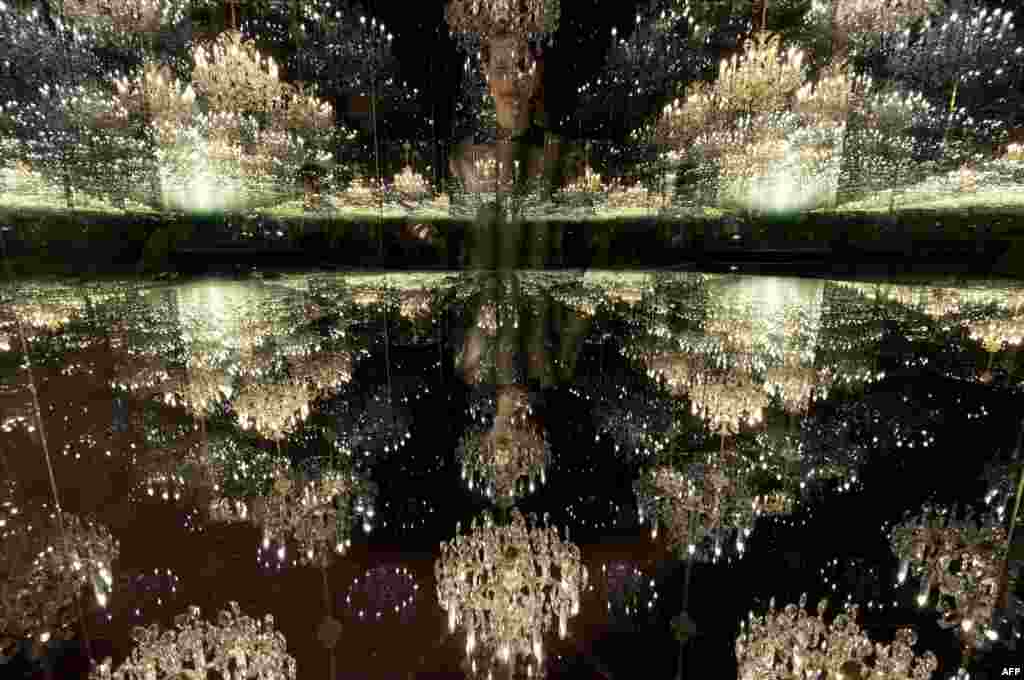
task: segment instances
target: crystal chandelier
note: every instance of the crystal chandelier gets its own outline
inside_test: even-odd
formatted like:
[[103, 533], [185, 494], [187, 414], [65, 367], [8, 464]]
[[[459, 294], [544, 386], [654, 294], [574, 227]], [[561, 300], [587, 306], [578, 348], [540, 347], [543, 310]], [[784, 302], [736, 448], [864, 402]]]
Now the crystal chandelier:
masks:
[[766, 370], [764, 388], [767, 393], [779, 399], [788, 414], [805, 414], [813, 399], [822, 400], [827, 397], [829, 383], [831, 382], [831, 373], [826, 370], [818, 370], [811, 366], [799, 366], [788, 363], [782, 366], [771, 367]]
[[240, 424], [243, 428], [256, 430], [260, 435], [279, 441], [284, 439], [286, 434], [308, 418], [310, 394], [307, 385], [288, 382], [279, 383], [257, 383], [246, 386], [234, 400], [234, 406]]
[[432, 307], [431, 309], [432, 296], [429, 290], [424, 289], [418, 290], [405, 290], [401, 291], [399, 304], [399, 313], [402, 318], [413, 320], [431, 317]]
[[898, 630], [893, 644], [873, 643], [857, 622], [858, 606], [850, 605], [827, 626], [824, 617], [829, 601], [821, 600], [815, 616], [806, 611], [806, 593], [800, 597], [800, 607], [790, 603], [781, 611], [776, 611], [773, 597], [766, 615], [757, 617], [751, 611], [748, 622], [742, 622], [735, 646], [740, 680], [785, 680], [796, 677], [824, 677], [830, 680], [853, 677], [884, 678], [888, 680], [929, 680], [939, 665], [935, 656], [930, 650], [921, 656], [915, 655], [916, 634], [910, 629]]
[[4, 588], [0, 589], [0, 630], [20, 637], [31, 636], [45, 644], [52, 636], [65, 634], [75, 617], [74, 604], [83, 588], [90, 587], [99, 607], [106, 608], [111, 591], [113, 563], [119, 556], [119, 545], [107, 528], [67, 513], [61, 514], [59, 526], [55, 514], [41, 519], [27, 516], [8, 498], [0, 506], [0, 536], [3, 546], [0, 552], [0, 574], [4, 574]]
[[135, 646], [129, 656], [116, 670], [112, 670], [112, 660], [108, 657], [91, 672], [89, 680], [151, 680], [180, 678], [207, 678], [211, 670], [223, 679], [296, 680], [297, 666], [295, 659], [287, 653], [287, 644], [283, 634], [274, 629], [274, 618], [269, 613], [260, 621], [243, 614], [237, 602], [229, 602], [229, 609], [220, 611], [216, 624], [201, 619], [200, 608], [193, 606], [175, 619], [174, 629], [160, 632], [159, 626], [136, 627], [133, 632]]
[[186, 368], [176, 376], [172, 390], [165, 395], [165, 401], [175, 405], [181, 405], [194, 415], [203, 414], [232, 396], [233, 390], [231, 377], [227, 371], [200, 357], [189, 358]]
[[651, 538], [657, 538], [659, 524], [666, 526], [670, 545], [677, 553], [717, 562], [725, 550], [734, 544], [738, 556], [744, 555], [746, 541], [752, 530], [757, 502], [752, 502], [746, 488], [742, 459], [732, 451], [727, 451], [709, 458], [709, 462], [692, 464], [682, 471], [667, 467], [657, 467], [636, 483], [639, 519], [642, 524], [648, 516], [652, 521]]
[[1017, 317], [1005, 319], [991, 319], [972, 323], [968, 327], [970, 338], [981, 343], [986, 350], [991, 353], [998, 352], [1004, 344], [1014, 347], [1021, 345], [1024, 335], [1024, 318]]
[[689, 394], [691, 402], [691, 413], [708, 421], [711, 431], [723, 436], [736, 435], [744, 423], [750, 426], [756, 426], [762, 422], [763, 408], [767, 405], [768, 397], [762, 389], [752, 383], [749, 379], [734, 371], [729, 371], [724, 375], [714, 380], [702, 380]]
[[458, 533], [451, 542], [441, 542], [441, 557], [434, 563], [440, 605], [448, 614], [449, 631], [453, 633], [459, 623], [467, 632], [466, 650], [475, 674], [477, 666], [474, 651], [487, 663], [492, 659], [517, 667], [522, 656], [530, 669], [543, 663], [542, 637], [557, 618], [560, 638], [566, 637], [568, 617], [578, 614], [580, 595], [587, 585], [587, 569], [581, 562], [579, 549], [567, 539], [563, 541], [556, 528], [547, 526], [529, 528], [520, 512], [513, 508], [508, 526], [496, 526], [486, 512], [480, 522], [474, 519], [469, 534]]
[[285, 562], [287, 540], [294, 540], [298, 547], [299, 563], [326, 566], [334, 553], [343, 554], [351, 545], [350, 528], [355, 515], [363, 515], [363, 530], [369, 532], [372, 528], [370, 521], [374, 516], [371, 487], [353, 473], [339, 468], [328, 457], [305, 460], [297, 471], [287, 471], [281, 469], [273, 481], [269, 495], [262, 499], [262, 504], [254, 513], [254, 519], [263, 532], [261, 551], [274, 551], [279, 562]]
[[298, 387], [306, 386], [311, 389], [314, 395], [324, 395], [335, 391], [342, 385], [351, 381], [352, 375], [352, 357], [347, 353], [317, 351], [318, 347], [289, 357], [288, 366], [288, 371], [294, 385]]
[[999, 513], [988, 513], [976, 521], [970, 509], [962, 519], [946, 509], [926, 506], [918, 516], [910, 518], [893, 529], [891, 539], [893, 551], [900, 560], [898, 582], [903, 584], [911, 567], [921, 583], [916, 602], [921, 607], [926, 606], [934, 589], [941, 594], [935, 608], [943, 614], [943, 625], [956, 627], [968, 652], [987, 638], [992, 641], [998, 637], [992, 625], [1008, 549], [1008, 537]]
[[445, 15], [451, 32], [463, 36], [473, 36], [485, 40], [504, 35], [511, 35], [522, 40], [541, 38], [557, 31], [560, 17], [560, 0], [451, 0], [446, 7]]
[[394, 175], [394, 186], [396, 191], [405, 198], [415, 199], [425, 197], [430, 194], [431, 190], [429, 185], [421, 174], [415, 172], [411, 166], [407, 165], [403, 169], [401, 173]]
[[171, 22], [180, 17], [185, 3], [164, 2], [160, 0], [65, 0], [63, 7], [65, 15], [76, 19], [95, 20], [108, 19], [116, 29], [122, 31], [151, 33], [157, 31], [165, 18]]
[[497, 398], [497, 409], [492, 426], [486, 434], [470, 433], [460, 443], [458, 454], [462, 464], [462, 479], [468, 482], [469, 488], [481, 487], [488, 496], [506, 504], [528, 490], [533, 493], [537, 481], [543, 485], [546, 481], [546, 470], [551, 460], [551, 449], [542, 430], [532, 419], [533, 414], [525, 389], [505, 389]]
[[149, 353], [129, 352], [121, 356], [115, 364], [114, 372], [115, 376], [109, 383], [112, 388], [135, 393], [154, 393], [165, 392], [166, 388], [173, 382], [164, 361], [158, 356]]

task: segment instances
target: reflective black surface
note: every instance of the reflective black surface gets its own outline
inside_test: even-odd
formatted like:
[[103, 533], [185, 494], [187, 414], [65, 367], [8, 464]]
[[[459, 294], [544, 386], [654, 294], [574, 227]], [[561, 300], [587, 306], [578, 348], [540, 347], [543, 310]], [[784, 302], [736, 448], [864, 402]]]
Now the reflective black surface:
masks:
[[[681, 464], [721, 445], [681, 393], [651, 371], [660, 358], [682, 355], [747, 376], [760, 390], [770, 369], [786, 360], [833, 375], [828, 391], [789, 415], [771, 397], [759, 425], [742, 427], [730, 444], [746, 459], [764, 465], [763, 489], [788, 492], [797, 500], [791, 514], [757, 518], [743, 553], [694, 564], [688, 606], [699, 633], [687, 649], [684, 678], [736, 676], [734, 643], [740, 619], [775, 597], [782, 603], [825, 595], [861, 603], [863, 624], [874, 638], [890, 639], [895, 626], [912, 625], [941, 662], [939, 677], [951, 677], [961, 660], [956, 637], [936, 624], [934, 612], [914, 607], [915, 587], [897, 585], [887, 528], [924, 502], [980, 504], [989, 484], [981, 477], [988, 463], [1008, 459], [1019, 444], [1023, 291], [986, 282], [911, 286], [701, 274], [523, 272], [288, 275], [271, 280], [204, 279], [177, 284], [116, 283], [68, 285], [21, 282], [4, 290], [0, 351], [3, 475], [14, 481], [12, 500], [24, 509], [55, 504], [41, 434], [45, 437], [61, 507], [107, 525], [121, 544], [107, 609], [85, 596], [85, 617], [68, 622], [79, 645], [64, 653], [51, 644], [55, 677], [79, 677], [89, 654], [119, 661], [131, 650], [130, 627], [170, 621], [192, 603], [211, 615], [235, 600], [252, 616], [272, 612], [304, 679], [328, 677], [330, 654], [317, 641], [317, 628], [327, 611], [344, 625], [333, 665], [339, 678], [463, 677], [464, 634], [449, 634], [433, 578], [439, 543], [495, 503], [462, 480], [458, 456], [464, 436], [489, 429], [496, 396], [514, 388], [525, 394], [552, 456], [543, 482], [516, 499], [523, 513], [547, 514], [580, 547], [591, 581], [565, 640], [546, 640], [548, 677], [636, 677], [642, 659], [646, 677], [668, 677], [676, 671], [677, 649], [668, 622], [680, 612], [685, 564], [639, 520], [634, 482], [656, 464]], [[212, 455], [241, 482], [221, 492], [236, 499], [257, 494], [261, 462], [279, 456], [293, 464], [341, 451], [374, 491], [373, 515], [353, 518], [350, 549], [330, 561], [325, 592], [317, 569], [260, 551], [260, 532], [251, 522], [219, 523], [209, 518], [209, 491], [189, 477], [161, 487], [152, 476], [193, 454]], [[234, 400], [222, 400], [200, 416], [168, 397], [202, 354], [222, 368], [234, 399], [249, 385], [288, 376], [313, 347], [351, 358], [351, 376], [310, 402], [308, 417], [277, 442], [239, 426]], [[971, 677], [1014, 663], [1004, 641], [976, 661]], [[995, 323], [988, 346], [970, 336]], [[18, 676], [21, 657], [1, 668]]]

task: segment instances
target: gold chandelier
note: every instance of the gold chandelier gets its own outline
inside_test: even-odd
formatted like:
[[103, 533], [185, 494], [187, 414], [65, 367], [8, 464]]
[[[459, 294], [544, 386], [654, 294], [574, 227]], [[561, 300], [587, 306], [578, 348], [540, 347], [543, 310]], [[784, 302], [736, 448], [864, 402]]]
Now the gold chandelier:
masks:
[[540, 37], [557, 32], [560, 16], [560, 0], [451, 0], [444, 11], [451, 33], [474, 36], [486, 40], [503, 35], [511, 35], [524, 40], [533, 37]]
[[520, 487], [520, 480], [526, 480], [530, 493], [534, 491], [537, 482], [546, 483], [546, 469], [551, 459], [550, 446], [539, 426], [531, 421], [532, 411], [528, 404], [525, 390], [515, 388], [505, 390], [498, 395], [493, 427], [484, 435], [470, 434], [463, 438], [461, 450], [463, 480], [467, 481], [471, 490], [478, 485], [483, 487], [486, 494], [500, 502], [510, 502], [526, 489]]
[[161, 632], [158, 625], [135, 628], [133, 636], [136, 645], [129, 656], [116, 670], [112, 670], [112, 660], [108, 657], [91, 672], [89, 680], [152, 680], [185, 677], [207, 677], [208, 671], [214, 671], [222, 678], [256, 678], [260, 680], [296, 680], [297, 666], [295, 659], [287, 653], [287, 644], [283, 634], [274, 628], [274, 617], [268, 613], [261, 621], [242, 614], [238, 602], [229, 602], [229, 609], [220, 611], [215, 624], [202, 620], [199, 607], [191, 606], [186, 613], [176, 617], [174, 629]]
[[[742, 459], [732, 451], [724, 451], [703, 464], [695, 464], [682, 471], [666, 466], [654, 469], [637, 483], [639, 520], [642, 524], [648, 516], [652, 521], [651, 537], [657, 538], [660, 524], [666, 527], [670, 546], [680, 554], [702, 557], [706, 554], [713, 562], [721, 557], [724, 548], [734, 541], [736, 551], [741, 557], [745, 551], [745, 540], [749, 537], [757, 508], [778, 507], [775, 500], [751, 501], [746, 489]], [[710, 544], [705, 552], [705, 542]]]
[[767, 405], [768, 397], [762, 389], [752, 383], [750, 379], [734, 371], [729, 371], [717, 379], [704, 380], [690, 391], [691, 413], [706, 419], [712, 432], [724, 436], [735, 435], [744, 423], [750, 426], [757, 426], [762, 422], [763, 408]]
[[[963, 645], [968, 652], [985, 639], [995, 640], [998, 636], [992, 625], [1008, 549], [1007, 531], [1002, 525], [1000, 513], [988, 513], [977, 522], [970, 513], [963, 519], [956, 518], [949, 510], [926, 506], [921, 513], [894, 528], [891, 537], [892, 549], [901, 562], [897, 578], [902, 585], [911, 567], [920, 580], [921, 586], [916, 600], [919, 607], [928, 605], [932, 591], [937, 589], [941, 596], [935, 608], [943, 613], [944, 624], [957, 626]], [[952, 600], [952, 606], [947, 608], [943, 601]], [[951, 568], [954, 563], [959, 563], [959, 569]]]
[[805, 413], [814, 399], [820, 400], [826, 398], [832, 374], [826, 370], [819, 370], [811, 366], [801, 366], [788, 363], [786, 365], [767, 368], [764, 386], [767, 393], [778, 398], [782, 403], [784, 410], [790, 414], [800, 414]]
[[[366, 487], [354, 474], [336, 468], [326, 459], [313, 459], [305, 462], [306, 468], [300, 475], [282, 467], [278, 469], [268, 496], [264, 497], [253, 518], [262, 531], [262, 551], [269, 551], [274, 545], [279, 563], [285, 561], [287, 540], [292, 538], [298, 546], [299, 563], [326, 566], [333, 553], [342, 554], [351, 546], [350, 527], [353, 517], [352, 508], [354, 504], [356, 513], [364, 515], [364, 531], [371, 531], [370, 519], [375, 515]], [[314, 466], [320, 466], [317, 474], [310, 474]]]
[[474, 674], [477, 666], [473, 653], [516, 666], [522, 656], [530, 669], [543, 663], [542, 638], [557, 618], [560, 638], [566, 637], [568, 617], [578, 614], [581, 593], [588, 581], [587, 568], [581, 564], [580, 550], [567, 539], [563, 541], [556, 528], [547, 526], [529, 528], [520, 511], [513, 509], [508, 526], [496, 526], [486, 512], [481, 521], [473, 520], [469, 534], [458, 533], [452, 541], [441, 544], [441, 556], [435, 564], [439, 603], [448, 614], [449, 631], [453, 632], [460, 623], [467, 633], [466, 649]]
[[[781, 680], [796, 677], [822, 677], [832, 680], [854, 677], [876, 677], [888, 680], [927, 680], [938, 667], [937, 658], [929, 651], [918, 657], [913, 650], [917, 635], [910, 629], [898, 630], [893, 644], [873, 643], [857, 622], [858, 606], [850, 605], [827, 626], [824, 617], [828, 602], [825, 598], [818, 604], [817, 617], [806, 611], [806, 593], [800, 597], [800, 607], [790, 604], [780, 611], [776, 611], [773, 597], [767, 615], [757, 617], [751, 611], [748, 622], [742, 622], [735, 646], [740, 680]], [[873, 665], [866, 664], [867, 659], [873, 659]]]
[[260, 435], [279, 441], [309, 416], [309, 401], [311, 396], [307, 385], [286, 382], [284, 383], [255, 383], [244, 388], [234, 401], [234, 407], [238, 415], [239, 422], [243, 428], [256, 430]]

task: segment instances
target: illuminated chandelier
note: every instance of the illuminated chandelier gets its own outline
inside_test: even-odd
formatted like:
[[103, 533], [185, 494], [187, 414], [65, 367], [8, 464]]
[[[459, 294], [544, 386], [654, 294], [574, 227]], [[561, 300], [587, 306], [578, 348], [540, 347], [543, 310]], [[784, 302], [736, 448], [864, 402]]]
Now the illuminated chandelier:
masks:
[[77, 617], [74, 611], [75, 603], [83, 588], [90, 587], [100, 608], [107, 606], [113, 583], [112, 568], [119, 555], [119, 544], [105, 527], [66, 513], [61, 516], [62, 532], [54, 514], [44, 518], [30, 518], [8, 498], [0, 506], [0, 536], [3, 546], [0, 550], [0, 573], [4, 574], [5, 586], [0, 592], [0, 630], [21, 637], [32, 636], [44, 644], [54, 636], [72, 635], [69, 626]]
[[311, 388], [313, 395], [325, 395], [335, 391], [342, 385], [352, 381], [352, 358], [348, 353], [319, 351], [318, 346], [289, 357], [288, 371], [294, 386]]
[[1024, 337], [1024, 318], [1015, 317], [1006, 319], [992, 319], [973, 323], [968, 326], [969, 335], [972, 340], [979, 341], [988, 352], [993, 353], [1000, 351], [1004, 344], [1013, 347], [1020, 346]]
[[764, 391], [738, 372], [729, 371], [722, 376], [715, 379], [702, 379], [695, 388], [690, 391], [691, 413], [696, 416], [700, 416], [707, 421], [712, 432], [724, 436], [735, 435], [744, 423], [750, 426], [756, 426], [762, 422], [764, 408], [767, 404], [768, 398]]
[[812, 400], [822, 400], [827, 397], [829, 384], [833, 381], [829, 371], [816, 369], [812, 366], [799, 366], [788, 362], [784, 365], [767, 368], [765, 376], [764, 390], [769, 394], [779, 399], [787, 413], [795, 415], [805, 413], [809, 407]]
[[399, 312], [401, 317], [411, 320], [426, 318], [430, 317], [432, 310], [431, 305], [432, 299], [432, 295], [430, 291], [426, 289], [418, 289], [400, 291]]
[[246, 429], [253, 429], [263, 436], [279, 441], [309, 416], [309, 401], [311, 396], [306, 385], [289, 382], [278, 383], [256, 383], [246, 386], [233, 401], [240, 425]]
[[149, 392], [155, 393], [164, 391], [172, 382], [171, 377], [164, 362], [159, 356], [145, 352], [131, 352], [121, 356], [115, 364], [114, 377], [109, 383], [112, 388], [134, 393]]
[[703, 374], [707, 373], [708, 367], [701, 357], [681, 352], [668, 352], [653, 355], [647, 361], [648, 369], [647, 373], [650, 378], [662, 378], [675, 395], [681, 395], [689, 392], [698, 382]]
[[75, 19], [98, 20], [109, 20], [116, 29], [131, 32], [156, 32], [164, 20], [173, 23], [181, 16], [185, 3], [177, 3], [161, 0], [66, 0], [63, 4], [64, 14]]
[[684, 472], [665, 466], [653, 470], [636, 483], [639, 521], [643, 524], [648, 516], [652, 521], [651, 537], [657, 539], [659, 524], [665, 526], [670, 545], [677, 553], [717, 562], [724, 550], [734, 544], [738, 556], [745, 553], [745, 542], [752, 530], [756, 505], [746, 492], [742, 459], [732, 451], [726, 451], [704, 463], [690, 464]]
[[330, 458], [315, 458], [304, 461], [296, 472], [280, 469], [272, 484], [271, 490], [253, 516], [263, 533], [261, 551], [270, 551], [274, 545], [278, 562], [285, 562], [287, 540], [291, 539], [297, 543], [299, 563], [326, 566], [334, 553], [342, 554], [351, 546], [350, 527], [355, 515], [363, 515], [363, 530], [369, 532], [372, 528], [370, 521], [374, 516], [371, 487], [351, 472], [340, 469]]
[[203, 620], [198, 606], [191, 606], [186, 613], [176, 617], [174, 629], [161, 632], [158, 625], [134, 628], [133, 635], [135, 646], [130, 655], [116, 670], [112, 670], [112, 660], [108, 657], [91, 672], [90, 680], [159, 680], [183, 677], [206, 678], [209, 671], [214, 671], [222, 678], [273, 680], [296, 680], [297, 666], [295, 659], [287, 653], [287, 644], [283, 634], [275, 629], [274, 617], [268, 614], [260, 621], [243, 614], [237, 602], [229, 602], [229, 608], [219, 613], [216, 624]]
[[[893, 529], [891, 536], [892, 549], [901, 562], [897, 578], [900, 585], [904, 582], [911, 567], [920, 580], [921, 586], [916, 601], [919, 607], [926, 606], [934, 589], [941, 593], [935, 609], [943, 614], [943, 626], [957, 626], [962, 642], [968, 651], [988, 640], [998, 639], [993, 620], [1008, 549], [1008, 537], [999, 513], [987, 513], [976, 522], [970, 509], [962, 519], [946, 509], [925, 506], [920, 515], [910, 518]], [[951, 607], [946, 607], [950, 599], [953, 603]]]
[[422, 175], [415, 172], [412, 166], [408, 165], [403, 168], [401, 173], [394, 175], [394, 187], [397, 192], [405, 198], [414, 199], [422, 198], [428, 196], [431, 192], [430, 186]]
[[511, 35], [521, 40], [542, 38], [557, 31], [560, 17], [560, 0], [451, 0], [446, 7], [445, 14], [450, 31], [462, 37], [477, 37], [485, 41], [503, 35]]
[[195, 416], [206, 413], [214, 406], [232, 397], [233, 390], [231, 377], [227, 371], [199, 358], [190, 358], [184, 369], [177, 375], [174, 385], [174, 389], [165, 395], [165, 401], [174, 405], [181, 405]]
[[815, 616], [806, 611], [806, 593], [800, 597], [800, 607], [790, 603], [781, 611], [775, 610], [775, 598], [771, 600], [769, 611], [763, 616], [749, 615], [749, 621], [742, 621], [735, 648], [740, 680], [782, 680], [795, 677], [823, 677], [834, 680], [850, 677], [884, 678], [888, 680], [929, 680], [938, 666], [936, 656], [930, 651], [919, 657], [912, 650], [918, 638], [912, 629], [899, 629], [892, 644], [873, 643], [857, 622], [858, 606], [848, 604], [845, 612], [837, 615], [827, 626], [824, 617], [828, 604], [827, 598], [820, 602]]
[[475, 651], [485, 664], [494, 659], [517, 668], [521, 656], [528, 665], [528, 674], [543, 664], [542, 638], [557, 618], [560, 638], [566, 637], [568, 619], [578, 613], [581, 593], [588, 581], [587, 569], [581, 562], [579, 549], [567, 539], [563, 541], [556, 528], [548, 526], [529, 528], [521, 513], [513, 508], [508, 526], [496, 526], [487, 512], [479, 523], [474, 519], [469, 534], [458, 533], [452, 541], [441, 543], [441, 556], [434, 564], [440, 605], [447, 612], [450, 633], [461, 623], [467, 634], [466, 649], [474, 674], [478, 666]]
[[497, 408], [492, 426], [486, 434], [472, 433], [463, 437], [458, 454], [462, 464], [462, 479], [467, 482], [471, 490], [476, 486], [481, 487], [486, 495], [502, 503], [512, 502], [517, 496], [527, 492], [533, 493], [537, 480], [542, 485], [546, 483], [546, 469], [551, 461], [551, 449], [540, 427], [531, 420], [533, 414], [525, 389], [505, 389], [497, 398]]

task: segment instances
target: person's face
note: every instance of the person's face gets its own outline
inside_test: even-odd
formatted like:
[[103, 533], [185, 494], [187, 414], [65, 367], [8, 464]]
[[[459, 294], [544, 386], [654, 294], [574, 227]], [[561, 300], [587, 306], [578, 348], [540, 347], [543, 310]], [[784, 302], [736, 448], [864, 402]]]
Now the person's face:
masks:
[[496, 111], [499, 125], [503, 128], [515, 130], [525, 129], [528, 125], [528, 101], [534, 85], [534, 70], [525, 45], [511, 37], [500, 37], [492, 40], [489, 46], [490, 54], [487, 70], [490, 92], [495, 99]]

